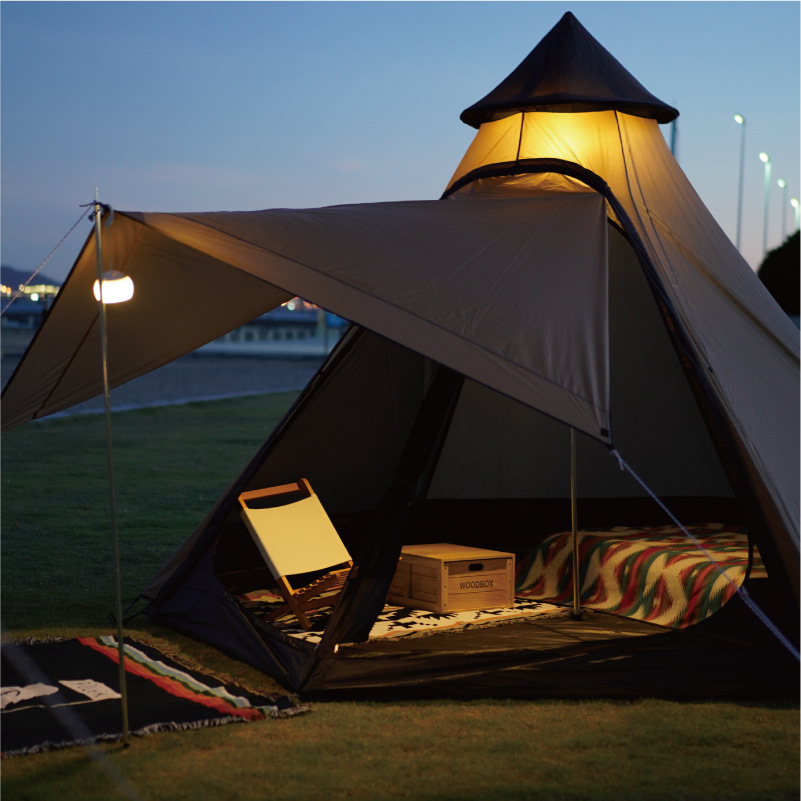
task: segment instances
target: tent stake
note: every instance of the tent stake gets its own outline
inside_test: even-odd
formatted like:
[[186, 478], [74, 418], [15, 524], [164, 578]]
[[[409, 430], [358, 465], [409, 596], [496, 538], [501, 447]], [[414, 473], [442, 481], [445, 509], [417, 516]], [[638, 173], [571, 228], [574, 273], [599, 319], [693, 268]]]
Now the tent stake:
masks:
[[126, 749], [129, 745], [129, 734], [128, 711], [124, 655], [123, 622], [121, 592], [121, 575], [119, 545], [116, 521], [116, 512], [111, 429], [109, 377], [108, 379], [108, 345], [105, 303], [103, 297], [103, 262], [101, 242], [101, 206], [98, 201], [96, 188], [94, 206], [97, 261], [97, 277], [100, 295], [98, 300], [102, 371], [104, 394], [108, 483], [115, 580], [115, 615], [117, 619], [118, 660], [120, 692], [122, 713], [123, 745]]
[[570, 431], [570, 488], [571, 510], [572, 550], [573, 610], [572, 615], [574, 619], [581, 619], [579, 555], [577, 513], [577, 479], [575, 433], [575, 429], [571, 426]]

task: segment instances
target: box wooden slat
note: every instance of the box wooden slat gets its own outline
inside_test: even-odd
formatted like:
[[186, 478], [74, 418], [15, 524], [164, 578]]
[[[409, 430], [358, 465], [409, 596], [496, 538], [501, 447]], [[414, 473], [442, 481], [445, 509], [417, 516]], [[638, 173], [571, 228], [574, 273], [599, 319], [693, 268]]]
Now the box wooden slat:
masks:
[[387, 597], [389, 603], [437, 612], [462, 611], [514, 606], [514, 554], [445, 543], [431, 544], [405, 546]]

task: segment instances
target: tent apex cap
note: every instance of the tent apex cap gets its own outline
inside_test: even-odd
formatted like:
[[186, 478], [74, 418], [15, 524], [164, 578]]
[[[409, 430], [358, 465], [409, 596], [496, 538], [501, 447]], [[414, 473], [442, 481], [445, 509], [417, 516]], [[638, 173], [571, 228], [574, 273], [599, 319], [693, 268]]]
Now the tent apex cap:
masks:
[[584, 28], [572, 12], [568, 11], [512, 73], [482, 99], [462, 112], [459, 119], [476, 129], [483, 123], [497, 120], [526, 111], [542, 111], [568, 113], [613, 110], [655, 120], [662, 125], [678, 118], [679, 112], [650, 93]]

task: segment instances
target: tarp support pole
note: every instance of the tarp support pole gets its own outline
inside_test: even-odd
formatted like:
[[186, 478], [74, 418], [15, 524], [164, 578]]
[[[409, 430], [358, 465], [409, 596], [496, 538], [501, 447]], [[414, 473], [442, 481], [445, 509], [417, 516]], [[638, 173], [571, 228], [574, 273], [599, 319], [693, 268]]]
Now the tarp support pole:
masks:
[[577, 497], [577, 473], [576, 456], [575, 429], [571, 426], [570, 431], [570, 488], [571, 510], [572, 552], [573, 607], [573, 618], [581, 619], [581, 611], [580, 594], [581, 588], [579, 564]]
[[123, 746], [127, 748], [130, 744], [129, 738], [128, 706], [124, 657], [124, 645], [119, 542], [117, 530], [111, 428], [110, 401], [108, 366], [108, 345], [106, 311], [103, 295], [103, 264], [101, 230], [101, 205], [98, 201], [97, 189], [95, 189], [94, 209], [97, 264], [97, 275], [99, 294], [98, 300], [102, 371], [104, 395], [108, 480], [110, 512], [115, 578], [115, 613], [117, 620], [118, 660], [122, 721]]

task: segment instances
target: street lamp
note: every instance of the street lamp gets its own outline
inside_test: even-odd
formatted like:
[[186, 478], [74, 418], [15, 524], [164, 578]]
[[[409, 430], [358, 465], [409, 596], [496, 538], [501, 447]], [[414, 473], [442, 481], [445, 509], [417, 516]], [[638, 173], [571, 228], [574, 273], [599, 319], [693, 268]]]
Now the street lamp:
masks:
[[791, 198], [790, 205], [794, 208], [795, 216], [795, 230], [799, 229], [799, 198]]
[[769, 155], [764, 152], [760, 152], [759, 159], [764, 163], [764, 210], [763, 233], [763, 260], [767, 252], [768, 215], [769, 211], [769, 198], [771, 167], [771, 163]]
[[129, 740], [128, 708], [125, 669], [120, 559], [117, 529], [111, 430], [110, 397], [108, 371], [108, 347], [106, 305], [128, 301], [133, 296], [133, 283], [130, 277], [116, 271], [103, 272], [103, 263], [101, 233], [101, 205], [97, 199], [96, 189], [94, 207], [97, 269], [97, 279], [94, 283], [93, 290], [98, 306], [101, 349], [102, 376], [104, 393], [109, 499], [115, 581], [115, 613], [117, 620], [118, 660], [120, 692], [122, 712], [123, 746], [128, 748]]
[[785, 179], [777, 179], [777, 185], [783, 190], [782, 197], [782, 232], [781, 241], [784, 242], [786, 235], [786, 227], [787, 187]]
[[738, 206], [737, 214], [736, 245], [739, 252], [741, 245], [742, 202], [743, 204], [744, 171], [745, 155], [745, 134], [746, 132], [745, 119], [741, 114], [735, 114], [734, 119], [737, 124], [741, 126], [740, 168], [739, 173]]

